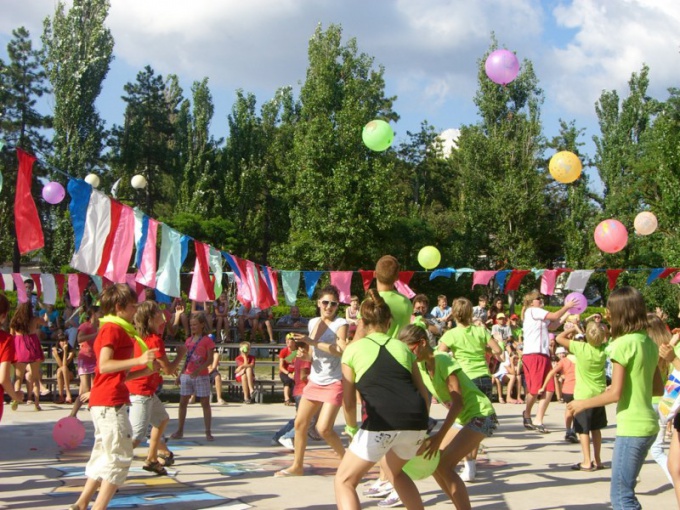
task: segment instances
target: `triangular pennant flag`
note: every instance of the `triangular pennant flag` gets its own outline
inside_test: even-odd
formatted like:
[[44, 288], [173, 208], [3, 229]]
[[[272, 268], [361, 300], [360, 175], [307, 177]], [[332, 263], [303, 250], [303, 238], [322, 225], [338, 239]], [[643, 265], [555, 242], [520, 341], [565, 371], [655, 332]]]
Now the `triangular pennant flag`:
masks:
[[619, 276], [624, 270], [622, 269], [607, 269], [606, 272], [608, 280], [608, 284], [609, 290], [613, 290], [615, 288], [617, 280]]
[[501, 270], [495, 275], [496, 283], [498, 284], [500, 292], [504, 292], [505, 281], [507, 276], [511, 273], [511, 270]]
[[653, 268], [647, 280], [647, 285], [649, 285], [654, 281], [659, 278], [662, 273], [664, 272], [664, 268], [655, 268], [654, 270]]
[[572, 271], [569, 269], [559, 268], [561, 269], [553, 269], [543, 270], [543, 274], [541, 275], [540, 292], [545, 295], [553, 295], [556, 283], [557, 278], [561, 273]]
[[430, 275], [429, 279], [430, 281], [436, 278], [441, 276], [447, 278], [451, 278], [452, 275], [456, 273], [456, 269], [448, 267], [450, 268], [445, 268], [435, 269]]
[[39, 274], [30, 274], [31, 279], [33, 280], [36, 293], [38, 300], [40, 300], [42, 295], [41, 275]]
[[56, 284], [58, 297], [61, 298], [63, 295], [64, 287], [66, 279], [65, 275], [61, 274], [55, 274], [54, 277]]
[[195, 240], [194, 242], [196, 255], [195, 263], [192, 280], [189, 293], [189, 299], [200, 302], [213, 301], [215, 300], [214, 286], [210, 280], [208, 259], [209, 249], [208, 245]]
[[414, 274], [414, 271], [400, 271], [399, 273], [398, 280], [405, 284], [407, 287], [410, 282]]
[[281, 271], [281, 278], [287, 306], [293, 306], [296, 304], [300, 281], [300, 271]]
[[565, 289], [569, 289], [580, 293], [584, 292], [588, 282], [594, 271], [592, 270], [574, 270], [569, 276], [565, 285]]
[[317, 284], [323, 273], [322, 271], [303, 271], [304, 278], [306, 291], [309, 299], [313, 299], [314, 293], [315, 288]]
[[350, 303], [352, 271], [330, 271], [330, 279], [331, 285], [337, 286], [339, 293], [339, 299], [341, 303], [348, 304]]
[[416, 295], [414, 291], [409, 287], [407, 283], [405, 283], [400, 279], [395, 282], [395, 289], [401, 294], [405, 296], [409, 299], [411, 299]]
[[460, 268], [456, 270], [455, 277], [456, 281], [458, 281], [461, 276], [466, 273], [475, 273], [474, 269], [470, 268]]
[[361, 274], [363, 287], [365, 292], [367, 292], [373, 279], [374, 279], [375, 271], [371, 270], [360, 270], [359, 273]]
[[57, 296], [57, 290], [56, 283], [54, 275], [50, 274], [41, 274], [40, 279], [42, 284], [43, 294], [43, 303], [52, 305], [56, 304]]
[[504, 291], [507, 295], [509, 292], [518, 290], [522, 280], [525, 276], [531, 272], [530, 270], [513, 270], [505, 286]]
[[18, 273], [12, 273], [12, 276], [16, 290], [19, 303], [24, 303], [28, 302], [29, 298], [27, 294], [24, 282], [24, 278], [22, 274]]
[[488, 285], [491, 279], [495, 276], [498, 271], [475, 271], [473, 274], [472, 288], [477, 285]]

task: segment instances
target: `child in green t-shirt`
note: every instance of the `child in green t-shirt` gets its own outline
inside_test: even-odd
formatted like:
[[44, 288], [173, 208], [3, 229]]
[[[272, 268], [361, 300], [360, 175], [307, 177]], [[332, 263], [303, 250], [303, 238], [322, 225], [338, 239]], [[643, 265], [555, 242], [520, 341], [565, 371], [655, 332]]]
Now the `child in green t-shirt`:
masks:
[[[586, 337], [587, 343], [571, 339], [579, 332], [576, 328], [567, 329], [560, 334], [556, 340], [558, 344], [566, 348], [576, 358], [575, 369], [576, 382], [574, 390], [574, 399], [588, 399], [602, 394], [606, 390], [605, 375], [605, 367], [606, 357], [604, 345], [606, 338], [605, 330], [598, 324], [590, 321], [586, 329]], [[572, 466], [572, 470], [593, 471], [604, 468], [600, 457], [601, 449], [601, 430], [607, 426], [605, 406], [598, 406], [586, 410], [574, 416], [574, 428], [582, 448], [583, 461]], [[591, 460], [590, 449], [591, 438], [593, 447], [593, 456]]]
[[575, 416], [585, 410], [617, 402], [617, 430], [613, 454], [610, 493], [611, 503], [615, 510], [626, 508], [641, 508], [635, 494], [636, 481], [645, 458], [655, 438], [659, 428], [657, 416], [652, 407], [652, 395], [662, 395], [663, 383], [657, 366], [659, 349], [647, 334], [648, 321], [646, 308], [642, 294], [632, 287], [624, 287], [613, 291], [606, 305], [610, 315], [612, 343], [605, 349], [613, 364], [612, 381], [609, 390], [597, 396], [583, 400], [577, 399], [568, 404], [569, 409]]

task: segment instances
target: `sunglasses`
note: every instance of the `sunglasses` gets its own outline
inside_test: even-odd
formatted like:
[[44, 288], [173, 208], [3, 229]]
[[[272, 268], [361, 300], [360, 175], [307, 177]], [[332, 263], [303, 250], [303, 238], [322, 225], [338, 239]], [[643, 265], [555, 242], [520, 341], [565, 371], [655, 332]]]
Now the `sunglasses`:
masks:
[[334, 307], [338, 306], [339, 303], [335, 301], [322, 300], [321, 303], [323, 306], [328, 307]]

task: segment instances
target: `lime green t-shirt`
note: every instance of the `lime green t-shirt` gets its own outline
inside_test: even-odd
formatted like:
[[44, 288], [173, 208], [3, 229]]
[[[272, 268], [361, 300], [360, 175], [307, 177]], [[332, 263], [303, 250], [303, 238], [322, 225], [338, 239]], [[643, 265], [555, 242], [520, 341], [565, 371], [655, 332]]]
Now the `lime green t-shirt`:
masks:
[[350, 366], [355, 374], [355, 382], [358, 382], [361, 378], [371, 366], [377, 358], [379, 350], [379, 345], [384, 345], [388, 352], [394, 357], [396, 361], [410, 372], [416, 359], [414, 355], [403, 342], [395, 339], [388, 341], [391, 337], [383, 333], [372, 333], [366, 337], [352, 342], [346, 347], [343, 353], [341, 363]]
[[378, 292], [382, 298], [383, 298], [390, 309], [392, 317], [390, 327], [387, 333], [391, 337], [396, 338], [400, 330], [409, 324], [413, 310], [413, 306], [410, 300], [403, 295], [394, 290]]
[[653, 378], [658, 360], [658, 347], [644, 332], [640, 331], [621, 336], [608, 345], [606, 352], [612, 361], [621, 365], [625, 370], [625, 378], [621, 397], [617, 405], [617, 436], [646, 437], [657, 434], [659, 428], [657, 415], [654, 411], [651, 403], [652, 397]]
[[487, 344], [491, 336], [488, 330], [484, 327], [471, 325], [466, 327], [458, 326], [448, 331], [441, 337], [440, 342], [445, 344], [457, 359], [466, 375], [471, 379], [490, 375], [485, 355]]
[[448, 389], [447, 380], [452, 373], [458, 378], [463, 400], [463, 408], [455, 421], [463, 426], [472, 419], [478, 417], [492, 416], [495, 412], [491, 402], [475, 385], [463, 371], [458, 361], [445, 353], [435, 353], [435, 364], [434, 377], [430, 376], [424, 362], [418, 364], [423, 381], [427, 389], [442, 403], [451, 402], [451, 397]]
[[595, 347], [585, 342], [581, 342], [572, 340], [569, 345], [569, 350], [576, 358], [575, 366], [576, 383], [574, 391], [574, 398], [579, 400], [594, 397], [604, 392], [606, 388], [605, 371], [606, 355], [605, 350], [605, 346]]

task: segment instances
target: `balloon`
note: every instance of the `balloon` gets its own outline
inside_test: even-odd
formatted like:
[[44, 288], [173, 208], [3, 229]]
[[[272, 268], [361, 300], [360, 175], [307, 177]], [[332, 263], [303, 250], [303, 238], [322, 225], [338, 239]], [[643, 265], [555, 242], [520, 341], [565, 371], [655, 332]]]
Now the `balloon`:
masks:
[[146, 178], [142, 175], [137, 175], [133, 176], [131, 180], [131, 186], [136, 189], [142, 189], [146, 187], [147, 186], [147, 182]]
[[91, 173], [86, 176], [84, 180], [93, 187], [96, 188], [100, 185], [100, 179], [98, 175]]
[[488, 77], [494, 82], [498, 84], [505, 85], [513, 81], [517, 76], [519, 72], [519, 62], [515, 54], [509, 50], [501, 49], [492, 52], [487, 58], [485, 65], [485, 70]]
[[75, 417], [67, 416], [68, 417], [61, 418], [54, 426], [52, 435], [57, 445], [63, 449], [73, 449], [78, 447], [83, 441], [85, 437], [85, 428], [82, 422]]
[[390, 125], [386, 121], [377, 119], [369, 122], [364, 127], [362, 133], [362, 138], [365, 145], [370, 149], [377, 152], [383, 151], [390, 147], [394, 138], [394, 133]]
[[615, 253], [621, 250], [626, 246], [628, 239], [628, 233], [625, 227], [620, 221], [613, 219], [609, 219], [601, 222], [596, 228], [594, 234], [595, 242], [599, 249], [608, 253]]
[[425, 246], [419, 251], [418, 256], [418, 260], [419, 264], [427, 270], [432, 269], [438, 266], [441, 260], [441, 255], [439, 251], [436, 247], [432, 246]]
[[419, 480], [424, 479], [432, 475], [438, 466], [440, 458], [440, 453], [438, 450], [430, 459], [426, 459], [423, 454], [411, 458], [403, 467], [403, 471], [413, 480]]
[[553, 178], [559, 182], [564, 183], [570, 183], [575, 181], [581, 176], [582, 166], [580, 159], [573, 153], [568, 151], [561, 151], [552, 156], [549, 165], [549, 170]]
[[634, 221], [634, 227], [637, 234], [642, 235], [649, 235], [656, 231], [658, 223], [656, 216], [651, 212], [647, 211], [643, 211], [637, 215]]
[[578, 301], [578, 304], [568, 310], [568, 314], [578, 314], [582, 313], [586, 309], [588, 305], [587, 299], [582, 293], [576, 292], [568, 294], [565, 298], [565, 302], [572, 300]]
[[50, 182], [44, 186], [42, 191], [42, 195], [45, 201], [53, 205], [58, 204], [64, 199], [65, 195], [65, 189], [60, 183], [52, 181], [54, 182]]

